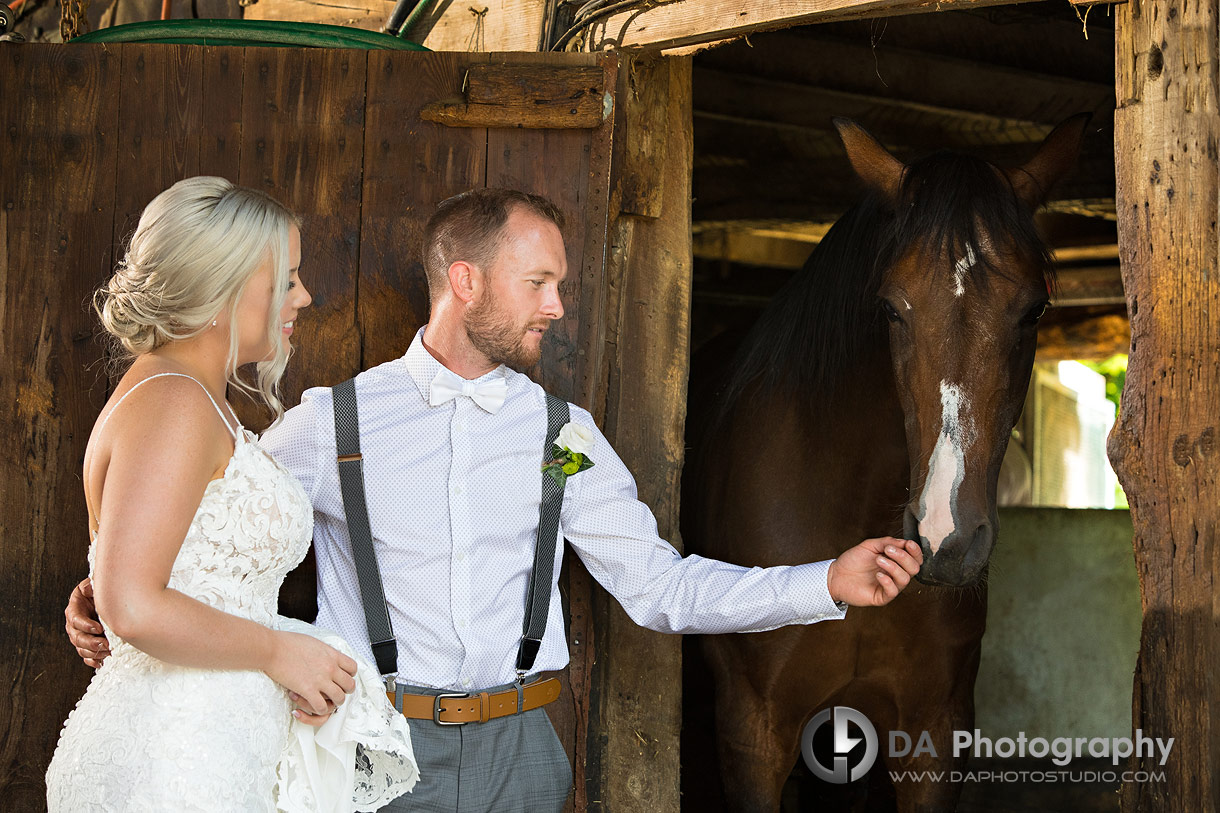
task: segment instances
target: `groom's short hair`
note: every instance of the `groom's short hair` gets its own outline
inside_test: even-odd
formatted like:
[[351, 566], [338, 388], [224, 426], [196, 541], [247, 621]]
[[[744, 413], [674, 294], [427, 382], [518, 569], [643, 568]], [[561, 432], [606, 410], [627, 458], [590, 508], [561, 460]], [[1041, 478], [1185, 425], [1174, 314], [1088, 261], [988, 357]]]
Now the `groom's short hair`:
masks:
[[448, 287], [448, 269], [453, 262], [463, 261], [481, 269], [487, 269], [494, 260], [502, 242], [503, 229], [513, 208], [522, 207], [541, 218], [555, 224], [563, 232], [564, 214], [555, 204], [543, 196], [505, 188], [479, 188], [455, 195], [441, 202], [426, 224], [423, 237], [424, 264], [430, 295], [434, 299]]

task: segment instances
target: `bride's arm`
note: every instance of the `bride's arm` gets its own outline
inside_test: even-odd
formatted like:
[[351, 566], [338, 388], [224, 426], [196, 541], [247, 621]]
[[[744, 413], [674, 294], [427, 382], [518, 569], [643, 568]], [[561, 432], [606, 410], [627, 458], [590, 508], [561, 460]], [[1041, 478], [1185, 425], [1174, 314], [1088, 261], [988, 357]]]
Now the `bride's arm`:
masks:
[[299, 695], [317, 714], [326, 711], [328, 699], [338, 704], [354, 686], [355, 661], [310, 636], [272, 630], [260, 624], [225, 613], [168, 587], [172, 567], [208, 482], [224, 470], [231, 446], [224, 425], [197, 385], [183, 379], [168, 378], [140, 388], [109, 423], [110, 450], [98, 518], [101, 531], [95, 555], [93, 587], [98, 614], [120, 638], [160, 660], [185, 666], [225, 669], [258, 669]]

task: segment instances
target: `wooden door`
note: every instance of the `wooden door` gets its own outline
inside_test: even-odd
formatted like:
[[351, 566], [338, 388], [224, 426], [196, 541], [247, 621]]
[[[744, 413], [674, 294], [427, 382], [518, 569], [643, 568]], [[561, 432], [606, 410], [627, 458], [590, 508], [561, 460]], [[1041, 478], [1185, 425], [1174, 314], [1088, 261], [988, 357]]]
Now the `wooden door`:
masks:
[[[64, 637], [62, 608], [74, 584], [86, 574], [86, 519], [79, 473], [91, 425], [109, 393], [112, 371], [87, 303], [91, 292], [108, 276], [145, 203], [180, 178], [211, 173], [268, 192], [303, 215], [303, 269], [315, 302], [297, 329], [297, 353], [285, 382], [286, 403], [294, 404], [306, 386], [331, 384], [402, 354], [427, 314], [427, 295], [420, 257], [421, 228], [437, 201], [474, 186], [511, 186], [547, 195], [564, 210], [570, 275], [562, 291], [568, 316], [549, 332], [536, 381], [604, 419], [606, 410], [606, 242], [610, 224], [611, 117], [560, 130], [441, 125], [420, 117], [422, 107], [460, 95], [470, 66], [499, 64], [598, 73], [608, 100], [617, 85], [618, 58], [604, 55], [504, 55], [121, 44], [0, 47], [0, 74], [6, 83], [0, 113], [5, 148], [0, 163], [0, 365], [0, 392], [10, 406], [1, 422], [3, 467], [0, 477], [0, 682], [0, 795], [7, 810], [37, 810], [43, 806], [43, 776], [63, 721], [91, 677]], [[589, 686], [593, 663], [589, 579], [577, 562], [567, 579], [572, 659], [562, 700], [549, 708], [576, 769], [575, 808], [584, 810]], [[315, 612], [312, 562], [295, 572], [284, 592], [284, 611], [309, 618]], [[478, 112], [459, 98], [450, 109]]]

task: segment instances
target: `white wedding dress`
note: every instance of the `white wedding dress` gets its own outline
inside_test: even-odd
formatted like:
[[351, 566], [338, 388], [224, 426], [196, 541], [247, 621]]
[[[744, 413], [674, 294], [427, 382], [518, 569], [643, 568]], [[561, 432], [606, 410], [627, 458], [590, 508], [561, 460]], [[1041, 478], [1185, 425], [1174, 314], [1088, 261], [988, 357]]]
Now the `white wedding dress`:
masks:
[[[49, 813], [88, 811], [208, 811], [240, 813], [374, 810], [411, 789], [418, 777], [406, 720], [388, 702], [377, 670], [359, 661], [356, 689], [319, 730], [294, 720], [286, 691], [260, 671], [211, 670], [176, 666], [158, 660], [125, 643], [107, 628], [111, 651], [66, 722], [46, 777]], [[351, 648], [336, 635], [276, 614], [278, 593], [285, 575], [305, 558], [312, 536], [312, 507], [300, 484], [267, 454], [246, 429], [235, 435], [235, 449], [223, 476], [208, 484], [172, 569], [168, 586], [209, 605], [270, 627], [313, 635], [352, 656]], [[91, 572], [97, 535], [88, 552]]]

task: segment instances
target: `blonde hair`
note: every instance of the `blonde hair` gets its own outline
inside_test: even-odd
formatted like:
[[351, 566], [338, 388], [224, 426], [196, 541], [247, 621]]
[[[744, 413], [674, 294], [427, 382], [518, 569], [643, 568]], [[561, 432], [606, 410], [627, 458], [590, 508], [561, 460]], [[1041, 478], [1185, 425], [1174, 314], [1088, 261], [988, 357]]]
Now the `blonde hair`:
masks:
[[[279, 316], [289, 286], [289, 244], [291, 228], [301, 226], [298, 216], [261, 191], [237, 186], [222, 178], [201, 176], [181, 180], [155, 197], [144, 210], [125, 254], [108, 283], [95, 293], [93, 305], [105, 330], [115, 339], [129, 359], [150, 352], [170, 342], [193, 338], [211, 327], [218, 314], [227, 309], [229, 316], [229, 349], [227, 377], [230, 384], [253, 399], [267, 405], [278, 419], [284, 410], [277, 391], [291, 351], [283, 346]], [[268, 337], [275, 352], [272, 358], [256, 364], [257, 376], [252, 386], [237, 375], [238, 329], [235, 311], [246, 286], [269, 255], [273, 277], [273, 298], [267, 317]]]

